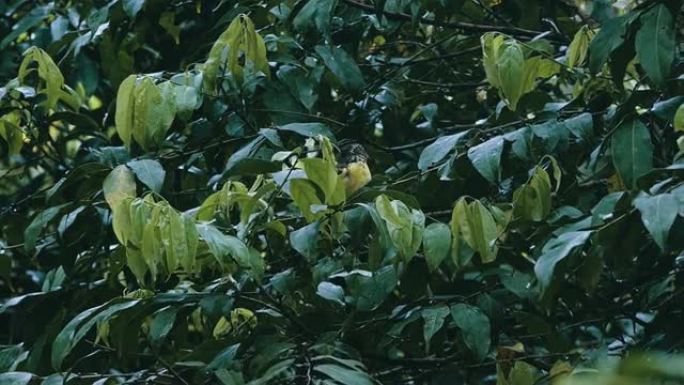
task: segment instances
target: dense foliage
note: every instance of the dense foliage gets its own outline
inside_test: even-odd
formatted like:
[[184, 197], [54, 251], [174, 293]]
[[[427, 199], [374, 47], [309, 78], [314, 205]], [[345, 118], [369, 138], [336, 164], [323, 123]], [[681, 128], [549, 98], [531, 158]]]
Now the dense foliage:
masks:
[[[112, 0], [54, 1], [0, 0], [0, 344], [0, 384], [428, 384], [631, 384], [684, 382], [684, 362], [677, 354], [684, 341], [684, 156], [684, 12], [681, 1], [539, 0]], [[350, 187], [351, 174], [339, 171], [348, 140], [365, 146], [373, 180]]]

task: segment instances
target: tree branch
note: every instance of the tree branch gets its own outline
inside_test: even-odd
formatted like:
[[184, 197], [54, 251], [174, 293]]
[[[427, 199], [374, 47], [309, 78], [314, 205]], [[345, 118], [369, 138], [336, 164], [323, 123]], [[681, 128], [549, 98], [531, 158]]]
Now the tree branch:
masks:
[[[458, 21], [454, 22], [434, 20], [422, 17], [417, 20], [421, 23], [447, 28], [459, 29], [465, 32], [493, 32], [495, 31], [505, 33], [513, 36], [531, 38], [542, 34], [543, 32], [514, 27], [491, 25], [471, 23]], [[414, 19], [411, 15], [403, 13], [388, 12], [383, 10], [381, 13], [389, 19], [404, 21], [413, 21]], [[367, 4], [357, 0], [342, 0], [348, 5], [371, 12], [375, 13], [376, 9], [373, 5]], [[561, 37], [556, 36], [551, 39], [556, 40], [565, 41]]]

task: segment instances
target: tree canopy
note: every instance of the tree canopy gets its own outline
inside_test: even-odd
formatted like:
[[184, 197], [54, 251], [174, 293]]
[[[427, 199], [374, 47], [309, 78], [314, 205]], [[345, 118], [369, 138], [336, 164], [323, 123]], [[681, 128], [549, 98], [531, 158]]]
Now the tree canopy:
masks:
[[[0, 0], [0, 384], [184, 384], [264, 385], [479, 384], [515, 385], [683, 383], [684, 299], [684, 8], [681, 0], [114, 0], [52, 1]], [[373, 179], [350, 188], [343, 148], [349, 142], [364, 146]]]

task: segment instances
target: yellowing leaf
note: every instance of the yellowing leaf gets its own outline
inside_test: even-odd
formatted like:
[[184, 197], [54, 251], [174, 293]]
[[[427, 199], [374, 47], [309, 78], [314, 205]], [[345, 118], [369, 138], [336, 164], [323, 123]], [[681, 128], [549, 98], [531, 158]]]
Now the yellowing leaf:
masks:
[[[234, 19], [226, 30], [219, 37], [210, 50], [207, 61], [203, 64], [204, 85], [209, 90], [214, 90], [216, 86], [216, 81], [223, 71], [232, 76], [239, 85], [243, 80], [245, 68], [254, 72], [260, 71], [268, 77], [269, 73], [265, 44], [262, 38], [256, 31], [253, 23], [247, 15], [241, 14]], [[240, 63], [242, 57], [245, 64]]]
[[104, 180], [103, 185], [103, 191], [105, 199], [111, 208], [115, 211], [118, 206], [125, 198], [134, 197], [136, 196], [136, 187], [134, 175], [125, 165], [120, 165], [113, 169]]
[[588, 53], [589, 45], [595, 34], [587, 25], [583, 25], [576, 33], [571, 43], [568, 48], [566, 55], [566, 63], [569, 68], [572, 68], [576, 66], [581, 66], [586, 60]]
[[30, 73], [29, 65], [34, 62], [37, 64], [38, 76], [44, 83], [43, 87], [38, 88], [39, 92], [44, 93], [47, 98], [45, 102], [46, 107], [50, 109], [54, 108], [59, 98], [65, 93], [62, 89], [64, 82], [64, 78], [59, 68], [48, 54], [43, 50], [35, 46], [28, 49], [24, 54], [24, 59], [20, 65], [18, 77], [20, 83], [23, 84], [27, 75]]

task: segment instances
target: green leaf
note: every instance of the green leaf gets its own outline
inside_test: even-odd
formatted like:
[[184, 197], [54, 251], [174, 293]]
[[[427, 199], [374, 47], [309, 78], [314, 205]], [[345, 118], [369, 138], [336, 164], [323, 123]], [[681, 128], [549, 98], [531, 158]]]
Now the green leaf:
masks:
[[444, 260], [448, 257], [451, 250], [451, 241], [452, 243], [451, 230], [447, 224], [436, 222], [438, 223], [433, 223], [426, 227], [423, 237], [423, 247], [427, 264], [430, 271], [435, 271]]
[[290, 233], [289, 238], [292, 248], [305, 257], [308, 261], [312, 262], [316, 260], [318, 249], [318, 245], [320, 226], [321, 222], [317, 221], [305, 226]]
[[135, 103], [135, 92], [137, 80], [137, 75], [130, 75], [120, 84], [117, 93], [115, 119], [116, 130], [125, 146], [130, 149], [131, 145], [131, 140], [134, 128], [134, 120], [133, 122]]
[[515, 111], [519, 100], [523, 93], [525, 74], [525, 58], [522, 49], [518, 43], [512, 40], [503, 43], [499, 50], [496, 68], [499, 85], [499, 88], [511, 110]]
[[504, 140], [502, 136], [497, 136], [478, 145], [468, 149], [467, 155], [469, 159], [478, 172], [488, 181], [493, 184], [497, 184], [500, 178], [500, 172], [501, 158], [504, 147]]
[[460, 329], [463, 340], [466, 346], [474, 355], [478, 361], [483, 361], [486, 357], [489, 351], [491, 343], [491, 328], [489, 319], [479, 308], [462, 303], [451, 306], [450, 311], [455, 324]]
[[322, 135], [331, 139], [334, 140], [334, 135], [330, 129], [325, 125], [321, 123], [292, 123], [276, 127], [280, 130], [293, 132], [302, 136], [309, 137], [315, 137], [319, 135]]
[[215, 227], [209, 224], [197, 224], [197, 230], [200, 237], [207, 245], [212, 254], [222, 266], [234, 262], [241, 267], [249, 270], [255, 278], [259, 276], [263, 263], [260, 256], [251, 252], [245, 243], [238, 238], [230, 235], [224, 234]]
[[325, 36], [329, 35], [330, 28], [330, 24], [332, 13], [337, 3], [337, 0], [309, 0], [308, 2], [295, 17], [293, 21], [293, 26], [300, 31], [307, 31], [311, 25], [315, 25], [316, 29]]
[[427, 352], [429, 350], [430, 342], [432, 338], [443, 326], [446, 318], [450, 312], [449, 308], [446, 306], [429, 307], [422, 310], [421, 315], [424, 321], [423, 328], [423, 335]]
[[514, 217], [529, 221], [533, 221], [538, 222], [544, 220], [549, 214], [551, 210], [551, 194], [552, 188], [550, 178], [547, 172], [537, 165], [529, 182], [516, 190], [513, 195]]
[[374, 383], [370, 376], [366, 373], [356, 370], [349, 369], [339, 365], [333, 364], [320, 364], [314, 366], [314, 371], [322, 373], [331, 378], [340, 384], [369, 385], [373, 385]]
[[0, 116], [0, 135], [5, 141], [7, 143], [9, 155], [12, 156], [20, 154], [24, 141], [23, 139], [24, 135], [22, 130], [20, 127], [20, 114], [15, 112], [16, 113], [10, 113]]
[[144, 77], [134, 90], [133, 120], [132, 135], [135, 140], [144, 150], [148, 150], [160, 145], [163, 141], [169, 128], [170, 128], [175, 116], [176, 107], [174, 99], [163, 95], [161, 90], [150, 77]]
[[104, 180], [103, 185], [103, 191], [105, 199], [112, 210], [116, 210], [121, 203], [127, 198], [134, 198], [136, 195], [136, 186], [133, 174], [125, 165], [120, 165], [113, 169]]
[[144, 159], [140, 160], [134, 160], [127, 163], [127, 165], [135, 174], [137, 178], [151, 190], [158, 193], [160, 192], [163, 185], [165, 175], [165, 171], [158, 161], [150, 159]]
[[53, 369], [60, 371], [64, 360], [71, 351], [90, 330], [94, 326], [100, 321], [108, 319], [119, 312], [132, 307], [138, 304], [139, 300], [128, 300], [118, 298], [102, 305], [85, 310], [69, 322], [60, 332], [55, 338], [52, 345], [52, 355], [51, 357]]
[[501, 372], [499, 367], [497, 367], [498, 377], [497, 385], [534, 385], [537, 383], [538, 371], [535, 367], [521, 360], [515, 362], [509, 374], [507, 379], [503, 378], [503, 373]]
[[20, 66], [18, 76], [19, 81], [22, 85], [29, 71], [29, 65], [34, 62], [37, 64], [38, 75], [44, 82], [44, 87], [39, 90], [46, 95], [46, 99], [45, 104], [48, 109], [54, 109], [61, 96], [65, 94], [62, 90], [64, 83], [64, 78], [59, 68], [48, 54], [43, 50], [35, 46], [28, 49], [24, 54], [24, 59]]
[[330, 301], [335, 302], [343, 306], [345, 305], [344, 298], [344, 291], [342, 287], [326, 281], [318, 283], [316, 294], [325, 299]]
[[361, 92], [365, 87], [365, 82], [361, 72], [353, 57], [348, 54], [344, 49], [332, 46], [327, 46], [319, 45], [315, 47], [316, 53], [320, 56], [326, 66], [335, 76], [343, 87], [353, 92]]
[[47, 224], [55, 218], [61, 211], [65, 207], [69, 204], [62, 204], [62, 205], [50, 207], [38, 213], [24, 231], [24, 249], [29, 252], [35, 249], [38, 237]]
[[390, 201], [386, 195], [381, 195], [376, 198], [375, 203], [376, 209], [380, 216], [384, 220], [390, 238], [401, 256], [407, 261], [411, 259], [418, 250], [421, 244], [425, 225], [425, 216], [420, 210], [410, 209], [400, 200], [394, 200]]
[[345, 299], [347, 303], [354, 304], [359, 311], [372, 311], [382, 304], [387, 297], [394, 289], [398, 283], [397, 273], [393, 265], [387, 265], [372, 273], [365, 271], [355, 270], [346, 275], [345, 280], [348, 291], [348, 295]]
[[125, 12], [131, 19], [135, 18], [135, 17], [143, 7], [145, 3], [145, 0], [123, 0], [122, 3], [123, 8]]
[[243, 83], [245, 70], [255, 73], [260, 72], [268, 77], [270, 72], [266, 54], [266, 48], [263, 38], [257, 33], [254, 25], [250, 18], [243, 13], [234, 18], [230, 25], [219, 37], [210, 50], [207, 60], [202, 66], [202, 70], [205, 89], [214, 92], [219, 76], [225, 73], [231, 76], [238, 85]]
[[171, 330], [175, 322], [177, 314], [180, 308], [175, 306], [168, 306], [161, 309], [154, 314], [150, 323], [148, 336], [152, 345], [157, 348], [161, 346]]
[[418, 163], [418, 168], [424, 172], [429, 168], [434, 166], [444, 159], [455, 147], [459, 140], [469, 133], [469, 130], [468, 130], [454, 134], [440, 137], [434, 142], [425, 148], [421, 153]]
[[3, 50], [21, 35], [26, 32], [44, 22], [54, 7], [54, 4], [49, 3], [46, 5], [34, 5], [27, 14], [18, 21], [13, 21], [11, 25], [12, 29], [6, 36], [4, 36], [0, 42], [0, 50]]
[[5, 385], [26, 385], [30, 382], [33, 377], [32, 373], [24, 372], [7, 372], [5, 373], [0, 373], [0, 384]]
[[592, 40], [589, 47], [590, 56], [589, 57], [589, 67], [592, 73], [598, 73], [608, 59], [611, 53], [622, 45], [626, 36], [628, 27], [632, 20], [632, 15], [626, 15], [611, 18], [603, 23], [600, 30]]
[[594, 36], [593, 32], [587, 25], [583, 25], [576, 33], [566, 52], [566, 63], [569, 68], [572, 68], [576, 66], [581, 66], [585, 61], [588, 53], [589, 45]]
[[613, 163], [625, 186], [631, 189], [637, 189], [637, 179], [652, 170], [653, 166], [653, 154], [654, 148], [648, 128], [637, 118], [623, 120], [616, 129], [612, 137], [611, 146], [611, 152]]
[[676, 132], [684, 132], [684, 104], [681, 104], [677, 109], [674, 118], [673, 124]]
[[186, 120], [190, 117], [193, 111], [199, 108], [202, 104], [202, 97], [198, 89], [191, 85], [186, 85], [180, 82], [189, 83], [196, 82], [194, 77], [188, 74], [184, 74], [180, 76], [176, 76], [170, 80], [159, 84], [159, 88], [163, 96], [164, 100], [171, 100], [175, 106], [176, 113]]
[[308, 178], [322, 190], [325, 196], [325, 202], [328, 204], [337, 204], [340, 200], [335, 197], [336, 189], [345, 190], [341, 184], [338, 188], [338, 180], [339, 180], [336, 168], [333, 162], [319, 158], [307, 158], [301, 160], [301, 162]]
[[660, 87], [664, 86], [670, 75], [672, 64], [674, 60], [676, 51], [674, 18], [667, 5], [663, 3], [659, 3], [652, 7], [640, 16], [640, 20], [641, 26], [636, 34], [635, 42], [635, 46], [639, 62], [653, 82]]
[[572, 231], [561, 234], [559, 237], [552, 239], [545, 244], [540, 255], [535, 264], [534, 270], [537, 278], [541, 285], [544, 291], [551, 285], [557, 264], [569, 256], [572, 252], [581, 247], [586, 243], [592, 233], [591, 231]]
[[651, 235], [656, 243], [663, 251], [667, 251], [667, 242], [670, 231], [679, 212], [679, 200], [672, 194], [666, 193], [653, 196], [648, 196], [640, 197], [634, 200], [634, 206], [638, 209], [641, 214], [641, 218], [644, 225]]
[[491, 85], [497, 88], [500, 88], [500, 82], [498, 74], [498, 69], [497, 65], [498, 61], [499, 49], [504, 42], [505, 36], [501, 34], [489, 32], [484, 34], [481, 38], [481, 43], [483, 59], [483, 66], [487, 75], [487, 79]]
[[466, 210], [467, 230], [460, 228], [464, 238], [471, 248], [479, 253], [483, 263], [493, 262], [496, 258], [498, 251], [496, 243], [498, 236], [497, 226], [493, 216], [489, 210], [479, 201], [474, 201], [468, 205]]
[[292, 179], [290, 182], [290, 193], [295, 203], [302, 213], [308, 222], [312, 222], [323, 217], [325, 214], [325, 210], [315, 211], [317, 207], [322, 207], [322, 203], [318, 197], [315, 188], [310, 181], [303, 179]]

